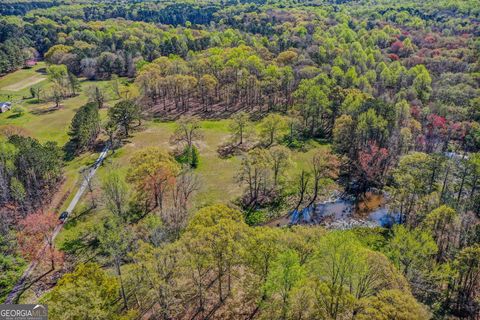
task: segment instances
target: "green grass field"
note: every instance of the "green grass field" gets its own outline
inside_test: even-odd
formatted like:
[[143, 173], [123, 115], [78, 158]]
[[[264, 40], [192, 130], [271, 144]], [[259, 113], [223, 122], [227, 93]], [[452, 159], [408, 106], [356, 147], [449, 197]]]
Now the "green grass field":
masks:
[[[100, 86], [107, 86], [106, 82], [81, 81], [82, 93], [74, 97], [62, 100], [60, 109], [54, 109], [54, 104], [52, 101], [36, 103], [36, 99], [13, 100], [13, 105], [17, 104], [23, 107], [26, 111], [22, 116], [16, 117], [10, 112], [6, 112], [0, 115], [0, 126], [9, 125], [17, 126], [24, 129], [26, 133], [42, 142], [49, 141], [54, 141], [61, 145], [65, 144], [68, 140], [68, 133], [70, 122], [78, 108], [86, 103], [88, 99], [85, 93], [88, 87], [94, 84]], [[101, 112], [102, 117], [106, 114], [106, 111], [104, 108]]]
[[40, 62], [35, 66], [28, 69], [21, 69], [17, 71], [4, 76], [0, 78], [0, 100], [6, 99], [10, 96], [16, 99], [23, 97], [23, 96], [28, 97], [30, 94], [30, 87], [34, 86], [35, 88], [44, 86], [49, 82], [45, 80], [47, 77], [45, 71], [46, 65], [44, 62]]
[[[199, 207], [214, 203], [222, 202], [227, 203], [237, 198], [242, 192], [242, 187], [235, 181], [241, 165], [241, 155], [228, 158], [220, 158], [217, 149], [229, 139], [230, 135], [228, 128], [231, 120], [206, 120], [201, 122], [202, 139], [196, 142], [200, 155], [200, 162], [198, 168], [194, 170], [200, 180], [200, 188], [195, 197], [194, 206]], [[135, 151], [145, 147], [156, 146], [172, 151], [174, 147], [168, 142], [175, 129], [175, 122], [150, 122], [144, 124], [145, 129], [134, 134], [127, 144], [110, 157], [108, 161], [112, 168], [117, 168], [126, 175], [130, 160]], [[297, 151], [292, 152], [292, 163], [288, 171], [288, 175], [293, 175], [309, 165], [310, 160], [318, 149], [325, 147], [313, 141], [306, 152]], [[102, 171], [99, 176], [103, 175]]]
[[[234, 178], [238, 171], [240, 165], [240, 161], [239, 157], [224, 159], [219, 158], [217, 151], [218, 146], [222, 144], [228, 137], [228, 120], [222, 120], [218, 121], [202, 121], [202, 132], [203, 138], [196, 143], [200, 153], [200, 162], [199, 167], [195, 170], [200, 180], [200, 189], [196, 194], [194, 206], [202, 206], [216, 202], [228, 202], [238, 196], [241, 192], [240, 187], [234, 182]], [[130, 143], [120, 149], [112, 160], [113, 166], [127, 170], [130, 159], [132, 155], [135, 151], [148, 146], [158, 146], [168, 150], [173, 150], [174, 146], [169, 144], [169, 140], [175, 128], [175, 124], [171, 122], [166, 123], [154, 122], [145, 123], [146, 129], [135, 134]]]
[[[200, 182], [200, 187], [193, 198], [192, 205], [193, 209], [216, 203], [229, 203], [242, 195], [243, 187], [238, 184], [236, 180], [241, 164], [241, 156], [236, 156], [226, 159], [220, 158], [217, 152], [218, 147], [229, 138], [228, 126], [231, 120], [220, 120], [212, 121], [201, 121], [202, 139], [197, 142], [200, 155], [200, 163], [195, 172]], [[175, 129], [175, 122], [162, 122], [148, 121], [143, 124], [143, 129], [134, 133], [127, 143], [113, 154], [109, 154], [102, 167], [98, 170], [94, 183], [95, 190], [93, 194], [98, 203], [102, 203], [100, 186], [103, 178], [114, 169], [125, 177], [128, 171], [130, 159], [135, 152], [145, 147], [156, 146], [172, 151], [174, 147], [169, 143], [170, 137]], [[72, 240], [80, 237], [82, 233], [92, 229], [101, 222], [101, 218], [107, 214], [105, 207], [100, 205], [94, 210], [88, 210], [91, 204], [90, 193], [83, 197], [82, 201], [73, 214], [74, 220], [69, 222], [57, 239], [57, 244], [63, 246], [66, 240]], [[313, 156], [319, 149], [328, 147], [315, 142], [310, 142], [306, 152], [297, 151], [292, 152], [292, 163], [287, 174], [291, 177], [302, 169], [308, 167]]]

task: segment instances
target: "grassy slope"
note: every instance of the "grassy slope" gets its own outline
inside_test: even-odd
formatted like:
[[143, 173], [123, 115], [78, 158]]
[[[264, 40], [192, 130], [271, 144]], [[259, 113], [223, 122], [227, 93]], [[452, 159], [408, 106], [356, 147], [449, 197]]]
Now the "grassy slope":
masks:
[[[41, 77], [46, 78], [44, 71], [46, 66], [44, 62], [40, 62], [32, 68], [28, 69], [21, 69], [17, 71], [4, 76], [0, 78], [0, 100], [6, 100], [10, 96], [17, 98], [24, 96], [30, 96], [29, 86], [23, 89], [16, 91], [9, 90], [5, 90], [6, 87], [14, 86], [26, 81], [26, 79], [37, 79]], [[43, 82], [36, 83], [33, 87], [41, 87], [45, 85], [48, 81], [41, 81]]]

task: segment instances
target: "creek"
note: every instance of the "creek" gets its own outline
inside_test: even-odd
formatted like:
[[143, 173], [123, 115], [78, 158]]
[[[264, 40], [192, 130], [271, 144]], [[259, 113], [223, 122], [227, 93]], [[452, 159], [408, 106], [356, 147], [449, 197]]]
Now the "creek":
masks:
[[338, 229], [348, 229], [359, 226], [372, 227], [380, 226], [383, 227], [390, 227], [394, 224], [399, 222], [399, 216], [390, 212], [386, 204], [386, 199], [384, 193], [379, 193], [367, 192], [365, 196], [358, 200], [345, 198], [337, 198], [312, 205], [314, 206], [292, 211], [287, 215], [270, 221], [267, 225], [279, 227], [289, 225], [323, 225], [329, 228]]

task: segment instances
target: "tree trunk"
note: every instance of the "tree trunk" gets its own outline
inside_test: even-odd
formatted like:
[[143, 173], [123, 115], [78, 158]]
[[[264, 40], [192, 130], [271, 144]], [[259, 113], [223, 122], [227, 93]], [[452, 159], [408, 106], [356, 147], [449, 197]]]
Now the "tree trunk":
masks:
[[121, 273], [120, 262], [118, 258], [115, 258], [115, 263], [117, 271], [117, 275], [118, 275], [120, 281], [121, 291], [121, 296], [123, 300], [125, 310], [128, 310], [127, 298], [126, 297], [125, 290], [123, 282], [122, 274]]

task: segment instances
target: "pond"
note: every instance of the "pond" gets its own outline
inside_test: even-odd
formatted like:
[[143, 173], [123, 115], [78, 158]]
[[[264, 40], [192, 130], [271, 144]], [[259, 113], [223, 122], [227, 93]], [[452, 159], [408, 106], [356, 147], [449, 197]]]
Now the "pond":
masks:
[[330, 228], [339, 229], [347, 229], [358, 226], [373, 227], [377, 226], [388, 227], [399, 222], [399, 215], [390, 212], [386, 204], [385, 194], [380, 193], [375, 193], [369, 192], [359, 202], [351, 199], [339, 198], [316, 204], [313, 206], [292, 212], [286, 216], [271, 221], [266, 225], [273, 226], [280, 226], [301, 224], [312, 225], [323, 225]]

